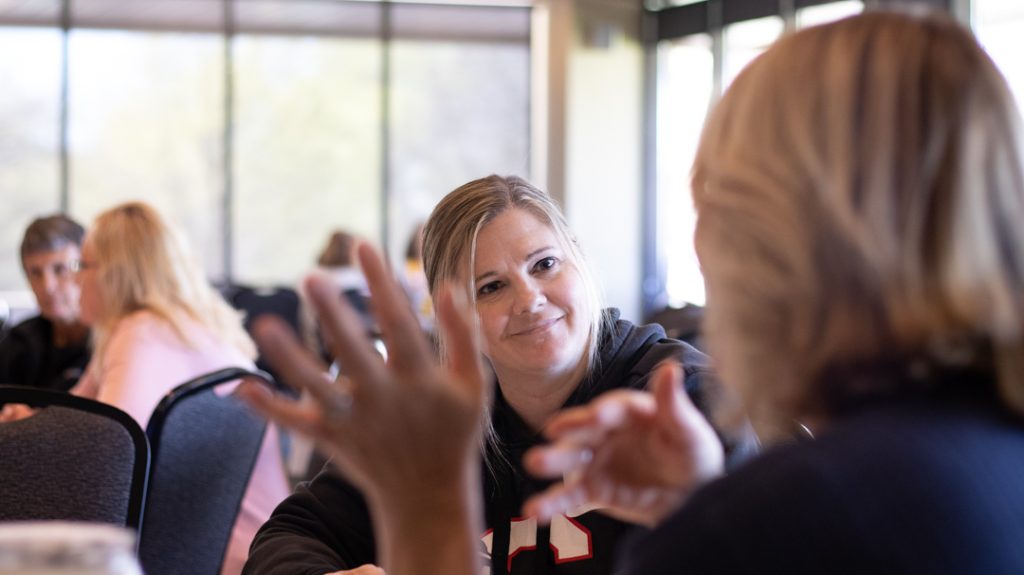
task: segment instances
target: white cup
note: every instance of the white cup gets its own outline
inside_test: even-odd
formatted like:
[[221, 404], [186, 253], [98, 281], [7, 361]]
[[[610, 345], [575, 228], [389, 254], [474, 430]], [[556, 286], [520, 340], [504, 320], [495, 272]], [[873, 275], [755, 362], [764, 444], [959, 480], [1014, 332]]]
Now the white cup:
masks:
[[143, 575], [135, 554], [135, 533], [129, 530], [108, 524], [83, 523], [54, 521], [0, 523], [0, 575]]

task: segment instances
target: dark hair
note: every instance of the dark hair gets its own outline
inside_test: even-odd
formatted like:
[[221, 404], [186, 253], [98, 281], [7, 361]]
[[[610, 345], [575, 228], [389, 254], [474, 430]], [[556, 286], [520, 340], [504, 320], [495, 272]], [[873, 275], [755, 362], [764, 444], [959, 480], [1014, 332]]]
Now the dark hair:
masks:
[[355, 237], [348, 233], [341, 231], [334, 231], [330, 237], [326, 246], [321, 253], [318, 259], [318, 265], [328, 267], [342, 267], [352, 265], [352, 261], [355, 242]]
[[40, 252], [57, 250], [69, 245], [81, 246], [85, 232], [82, 226], [62, 213], [35, 219], [26, 230], [20, 248], [20, 255], [23, 261], [28, 255]]
[[423, 234], [425, 223], [418, 224], [412, 234], [411, 234], [406, 248], [405, 255], [406, 260], [422, 260]]

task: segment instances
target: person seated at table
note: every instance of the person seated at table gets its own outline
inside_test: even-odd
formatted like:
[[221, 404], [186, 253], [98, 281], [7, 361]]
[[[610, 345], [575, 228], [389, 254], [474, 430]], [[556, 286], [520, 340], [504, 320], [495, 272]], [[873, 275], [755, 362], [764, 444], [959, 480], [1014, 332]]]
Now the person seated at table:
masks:
[[0, 341], [0, 384], [15, 384], [61, 391], [66, 391], [76, 383], [89, 360], [88, 329], [79, 319], [79, 289], [74, 279], [73, 266], [80, 256], [80, 249], [84, 233], [83, 227], [67, 216], [59, 214], [35, 219], [26, 229], [20, 248], [21, 263], [38, 306], [39, 314], [16, 325]]
[[[696, 413], [661, 370], [654, 375], [653, 398], [641, 392], [609, 397], [558, 415], [545, 428], [556, 443], [527, 455], [530, 470], [565, 480], [526, 505], [524, 513], [547, 517], [612, 492], [626, 509], [644, 508], [648, 491], [663, 486], [665, 474], [690, 471], [691, 486], [710, 481], [694, 493], [656, 507], [657, 527], [623, 554], [622, 573], [1019, 573], [1024, 571], [1024, 239], [1024, 143], [1021, 120], [1006, 82], [970, 33], [946, 16], [878, 11], [785, 36], [741, 73], [707, 121], [694, 166], [696, 245], [707, 282], [707, 340], [726, 386], [736, 390], [765, 440], [774, 440], [797, 419], [815, 432], [816, 440], [778, 444], [724, 478], [712, 480], [722, 467], [705, 452], [685, 450]], [[480, 522], [474, 448], [485, 380], [476, 362], [472, 318], [455, 285], [437, 306], [450, 351], [446, 368], [436, 365], [402, 313], [379, 314], [382, 328], [393, 344], [387, 365], [362, 348], [348, 346], [347, 311], [317, 291], [316, 303], [341, 355], [354, 367], [341, 385], [330, 385], [297, 353], [286, 354], [292, 380], [309, 388], [320, 403], [300, 410], [248, 388], [246, 396], [274, 418], [319, 437], [366, 495], [380, 536], [381, 562], [389, 574], [479, 574], [475, 537]], [[385, 273], [367, 273], [380, 310], [400, 309], [390, 301], [396, 291]], [[378, 257], [364, 249], [364, 269], [383, 268]]]
[[[81, 318], [94, 329], [94, 355], [80, 383], [72, 389], [72, 393], [111, 404], [129, 413], [144, 429], [160, 399], [177, 386], [195, 377], [226, 367], [254, 368], [255, 346], [243, 327], [241, 318], [206, 281], [199, 266], [172, 229], [151, 206], [136, 202], [119, 205], [99, 215], [85, 238], [77, 277], [81, 290]], [[276, 432], [267, 430], [227, 548], [222, 574], [239, 573], [256, 529], [268, 518], [274, 507], [289, 493]]]
[[[474, 304], [485, 356], [497, 379], [486, 420], [485, 464], [478, 471], [484, 483], [485, 527], [479, 530], [480, 552], [511, 573], [611, 573], [617, 544], [639, 518], [605, 512], [600, 505], [576, 507], [555, 518], [550, 530], [518, 512], [526, 498], [542, 490], [548, 483], [531, 480], [520, 467], [523, 451], [540, 442], [544, 422], [561, 409], [581, 405], [607, 390], [644, 389], [655, 366], [667, 359], [684, 365], [686, 389], [706, 411], [717, 389], [707, 358], [687, 344], [667, 338], [659, 325], [635, 326], [600, 305], [594, 281], [557, 205], [549, 196], [518, 177], [491, 176], [467, 183], [449, 194], [437, 205], [425, 227], [423, 252], [426, 274], [435, 295], [443, 282], [459, 281]], [[377, 561], [374, 542], [377, 525], [369, 519], [362, 494], [329, 469], [287, 499], [257, 534], [245, 572], [254, 575], [352, 570]], [[373, 307], [376, 315], [392, 304], [401, 306], [412, 330], [420, 332], [414, 312], [405, 300]], [[708, 426], [703, 447], [722, 458], [722, 445]], [[262, 350], [271, 363], [284, 344], [274, 343]], [[754, 449], [752, 437], [737, 447], [737, 451]], [[446, 433], [437, 433], [434, 441], [447, 442]], [[393, 455], [380, 451], [382, 459]]]

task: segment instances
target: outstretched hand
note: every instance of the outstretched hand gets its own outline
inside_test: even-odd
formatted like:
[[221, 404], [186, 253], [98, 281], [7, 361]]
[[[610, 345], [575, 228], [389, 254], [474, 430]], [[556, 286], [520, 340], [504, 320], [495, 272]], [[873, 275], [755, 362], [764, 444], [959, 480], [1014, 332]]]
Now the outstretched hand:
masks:
[[652, 392], [616, 390], [604, 394], [588, 404], [559, 413], [546, 425], [545, 434], [553, 441], [550, 445], [533, 448], [525, 456], [525, 469], [540, 477], [564, 480], [527, 501], [522, 514], [547, 521], [554, 515], [571, 512], [583, 506], [592, 506], [622, 520], [653, 526], [681, 504], [694, 489], [722, 473], [724, 457], [722, 445], [709, 423], [693, 404], [683, 389], [681, 367], [674, 363], [660, 365], [652, 376]]
[[456, 538], [447, 555], [434, 552], [429, 560], [439, 572], [458, 573], [462, 567], [472, 568], [479, 500], [479, 434], [486, 386], [471, 314], [462, 292], [448, 288], [441, 295], [436, 315], [450, 354], [446, 366], [439, 365], [402, 291], [379, 254], [365, 244], [358, 247], [359, 260], [372, 293], [371, 304], [388, 351], [388, 360], [383, 360], [366, 337], [359, 316], [324, 278], [308, 278], [307, 288], [342, 374], [333, 382], [326, 377], [322, 365], [280, 321], [260, 321], [254, 327], [254, 335], [264, 357], [289, 385], [308, 391], [314, 401], [302, 404], [273, 396], [257, 386], [243, 386], [242, 394], [252, 405], [278, 423], [315, 438], [336, 461], [348, 478], [363, 491], [373, 512], [388, 572], [395, 575], [430, 566], [409, 547], [449, 545], [450, 541], [432, 541], [430, 523], [448, 522], [448, 540], [454, 538], [451, 528], [465, 533], [466, 538]]

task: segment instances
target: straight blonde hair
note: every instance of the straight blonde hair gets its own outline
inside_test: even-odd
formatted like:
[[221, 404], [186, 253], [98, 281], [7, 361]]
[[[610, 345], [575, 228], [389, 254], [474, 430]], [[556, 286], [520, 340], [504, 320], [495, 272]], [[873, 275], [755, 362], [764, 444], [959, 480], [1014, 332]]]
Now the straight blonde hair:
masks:
[[1020, 119], [1006, 82], [970, 33], [947, 17], [928, 13], [874, 12], [796, 33], [779, 41], [741, 73], [707, 121], [694, 165], [693, 187], [698, 216], [696, 242], [708, 289], [707, 335], [723, 379], [738, 386], [745, 408], [764, 438], [778, 437], [798, 418], [824, 411], [821, 373], [831, 366], [864, 363], [895, 356], [925, 356], [939, 365], [990, 351], [998, 368], [998, 387], [1007, 405], [1024, 414], [1024, 362], [1021, 358], [1024, 281], [1024, 162]]
[[186, 345], [196, 345], [190, 340], [187, 322], [194, 322], [207, 328], [216, 337], [231, 344], [249, 358], [256, 358], [255, 345], [242, 326], [242, 314], [230, 307], [204, 277], [199, 266], [177, 235], [151, 206], [141, 202], [130, 202], [110, 209], [97, 217], [87, 237], [95, 254], [103, 315], [94, 328], [96, 352], [101, 357], [116, 324], [132, 313], [146, 310], [167, 322]]

